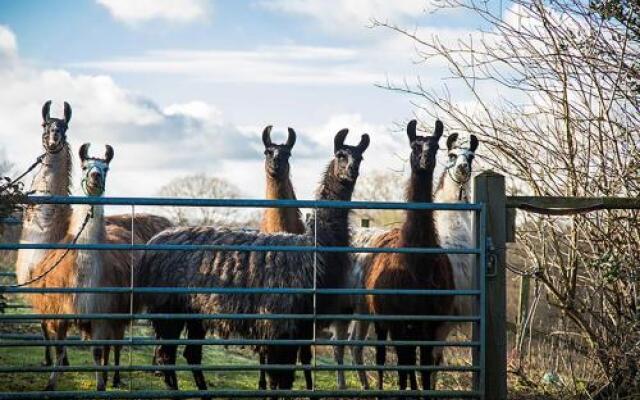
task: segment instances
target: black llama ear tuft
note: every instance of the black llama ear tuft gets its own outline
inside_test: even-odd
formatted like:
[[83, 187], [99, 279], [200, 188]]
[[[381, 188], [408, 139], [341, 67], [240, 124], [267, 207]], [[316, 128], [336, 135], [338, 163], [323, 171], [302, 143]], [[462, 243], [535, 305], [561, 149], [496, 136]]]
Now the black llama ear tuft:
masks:
[[414, 119], [407, 124], [406, 132], [410, 143], [412, 143], [415, 141], [417, 133], [417, 121]]
[[43, 123], [45, 123], [49, 120], [50, 112], [51, 100], [49, 100], [45, 102], [42, 108], [42, 113]]
[[65, 123], [67, 124], [70, 122], [72, 114], [72, 110], [70, 105], [65, 100], [64, 105], [64, 115]]
[[440, 138], [442, 135], [444, 130], [444, 126], [442, 122], [440, 120], [436, 120], [435, 127], [434, 135], [436, 138]]
[[344, 142], [348, 133], [348, 129], [344, 129], [340, 130], [335, 136], [334, 141], [334, 153], [338, 152], [344, 145]]
[[288, 136], [286, 144], [290, 151], [292, 149], [296, 142], [296, 133], [294, 129], [290, 127], [288, 129]]
[[454, 144], [458, 138], [458, 133], [453, 133], [447, 137], [447, 146], [448, 150], [450, 150], [452, 149]]
[[113, 158], [114, 154], [114, 150], [113, 150], [112, 146], [108, 145], [105, 145], [106, 150], [105, 153], [105, 161], [108, 165], [110, 163]]
[[470, 135], [470, 151], [475, 152], [478, 146], [479, 146], [479, 141], [478, 139], [474, 134]]
[[90, 144], [89, 143], [86, 143], [82, 144], [79, 150], [79, 154], [81, 161], [84, 161], [89, 158], [88, 155], [88, 150], [90, 146]]
[[370, 143], [370, 139], [369, 135], [365, 133], [361, 136], [361, 140], [357, 147], [358, 147], [359, 151], [362, 153], [367, 149]]
[[270, 136], [272, 128], [272, 125], [269, 125], [265, 127], [262, 134], [262, 140], [265, 147], [270, 147], [272, 144]]

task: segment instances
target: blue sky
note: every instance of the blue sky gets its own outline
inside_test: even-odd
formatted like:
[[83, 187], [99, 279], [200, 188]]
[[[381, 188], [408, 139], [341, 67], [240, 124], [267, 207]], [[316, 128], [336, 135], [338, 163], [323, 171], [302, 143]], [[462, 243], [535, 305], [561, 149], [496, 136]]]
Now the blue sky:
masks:
[[442, 87], [448, 74], [441, 64], [416, 64], [413, 43], [386, 29], [365, 27], [373, 17], [417, 30], [422, 35], [437, 35], [444, 41], [454, 41], [474, 33], [481, 23], [457, 11], [431, 13], [429, 2], [421, 0], [226, 0], [108, 0], [18, 1], [0, 0], [0, 82], [5, 90], [0, 93], [0, 146], [17, 168], [28, 165], [39, 152], [39, 108], [46, 99], [54, 99], [54, 110], [61, 110], [63, 99], [70, 102], [75, 112], [68, 135], [75, 149], [83, 142], [110, 143], [117, 149], [109, 185], [109, 195], [152, 195], [172, 177], [202, 172], [227, 178], [240, 186], [248, 197], [262, 197], [264, 184], [260, 132], [265, 125], [273, 124], [276, 137], [291, 126], [297, 129], [299, 138], [292, 161], [294, 182], [302, 199], [311, 197], [323, 165], [331, 154], [331, 138], [340, 128], [350, 127], [354, 142], [364, 130], [372, 135], [372, 146], [367, 157], [376, 161], [363, 164], [364, 171], [400, 169], [406, 148], [404, 134], [395, 130], [395, 123], [407, 121], [413, 114], [412, 98], [376, 88], [375, 83], [421, 77], [427, 86]]

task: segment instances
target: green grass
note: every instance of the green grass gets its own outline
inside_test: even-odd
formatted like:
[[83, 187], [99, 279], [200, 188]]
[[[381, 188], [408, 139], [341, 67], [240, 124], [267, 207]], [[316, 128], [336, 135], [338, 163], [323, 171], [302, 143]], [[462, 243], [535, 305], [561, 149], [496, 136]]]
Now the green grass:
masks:
[[[251, 350], [237, 347], [210, 346], [204, 347], [203, 364], [218, 365], [257, 365], [257, 358]], [[224, 372], [205, 371], [205, 376], [210, 389], [230, 389], [253, 390], [257, 389], [258, 371]], [[0, 391], [33, 391], [42, 390], [47, 382], [49, 373], [11, 373], [0, 376]], [[39, 347], [4, 348], [0, 347], [0, 366], [39, 366], [43, 359], [43, 349]], [[143, 389], [154, 390], [164, 390], [163, 378], [156, 376], [151, 372], [123, 372], [121, 376], [124, 384], [122, 389], [112, 389], [110, 383], [108, 390], [139, 390]], [[65, 372], [58, 381], [58, 390], [93, 390], [95, 386], [95, 372]], [[136, 346], [131, 350], [123, 347], [120, 365], [151, 365], [153, 346]], [[93, 366], [89, 347], [69, 347], [67, 351], [71, 366]], [[336, 389], [335, 372], [316, 372], [315, 377], [316, 387], [322, 389]], [[180, 388], [186, 390], [196, 390], [191, 373], [187, 371], [178, 371]], [[332, 364], [332, 359], [327, 350], [318, 356], [318, 364]], [[352, 388], [360, 388], [355, 373], [347, 372], [348, 385]], [[304, 389], [304, 379], [300, 370], [296, 372], [295, 389]], [[23, 326], [11, 324], [22, 329], [12, 331], [34, 334], [38, 332], [34, 327], [27, 329]], [[148, 328], [135, 328], [135, 335], [144, 334]], [[179, 349], [178, 364], [186, 364]], [[2, 330], [6, 333], [8, 326], [4, 326]]]

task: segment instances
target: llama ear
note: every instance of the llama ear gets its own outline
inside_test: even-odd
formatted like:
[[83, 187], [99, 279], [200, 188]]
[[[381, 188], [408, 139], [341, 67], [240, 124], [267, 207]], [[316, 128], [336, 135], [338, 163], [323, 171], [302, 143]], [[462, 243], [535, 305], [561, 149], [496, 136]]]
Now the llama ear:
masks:
[[471, 136], [470, 134], [470, 151], [475, 152], [477, 148], [479, 145], [479, 141], [476, 136], [472, 134]]
[[370, 143], [370, 139], [369, 135], [365, 133], [365, 134], [362, 135], [361, 140], [357, 147], [360, 151], [362, 153], [367, 149]]
[[447, 137], [447, 147], [450, 151], [458, 137], [458, 133], [453, 133]]
[[407, 135], [409, 139], [409, 142], [412, 143], [415, 141], [417, 133], [417, 121], [414, 119], [407, 124]]
[[114, 154], [114, 150], [113, 150], [112, 146], [108, 145], [105, 145], [106, 150], [105, 153], [105, 161], [108, 165], [110, 163], [113, 158]]
[[81, 161], [84, 161], [89, 158], [88, 155], [88, 150], [90, 145], [89, 143], [85, 143], [80, 147], [79, 154]]
[[50, 112], [51, 100], [49, 100], [45, 102], [42, 108], [42, 114], [43, 122], [46, 123], [49, 119]]
[[291, 150], [295, 144], [296, 140], [296, 133], [294, 129], [290, 127], [288, 129], [288, 138], [286, 144], [290, 151]]
[[344, 142], [348, 133], [348, 129], [344, 129], [340, 130], [336, 135], [334, 139], [334, 153], [338, 152], [344, 145]]
[[444, 126], [442, 122], [439, 120], [437, 120], [435, 126], [434, 136], [439, 139], [442, 135], [444, 130]]
[[262, 140], [265, 147], [270, 147], [272, 144], [270, 136], [270, 134], [273, 126], [269, 125], [265, 127], [262, 134]]
[[72, 110], [70, 105], [65, 100], [64, 105], [64, 114], [65, 122], [67, 125], [70, 121], [72, 114]]

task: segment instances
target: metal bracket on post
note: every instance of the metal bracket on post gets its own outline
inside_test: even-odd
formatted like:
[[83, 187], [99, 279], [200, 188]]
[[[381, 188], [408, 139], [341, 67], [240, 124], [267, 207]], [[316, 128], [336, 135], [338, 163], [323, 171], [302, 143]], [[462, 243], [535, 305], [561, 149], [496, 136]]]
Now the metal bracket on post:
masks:
[[487, 260], [486, 268], [487, 266], [486, 275], [487, 278], [495, 278], [497, 274], [498, 255], [494, 246], [493, 245], [491, 237], [487, 237], [487, 244], [486, 248]]

